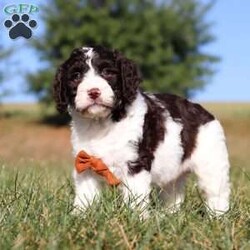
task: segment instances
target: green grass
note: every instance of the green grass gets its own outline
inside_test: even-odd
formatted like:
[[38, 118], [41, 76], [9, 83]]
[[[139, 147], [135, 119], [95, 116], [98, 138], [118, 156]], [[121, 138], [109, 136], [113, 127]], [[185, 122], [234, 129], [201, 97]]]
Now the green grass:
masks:
[[[249, 153], [250, 143], [250, 103], [247, 104], [206, 104], [205, 106], [215, 114], [221, 120], [226, 132], [232, 166], [231, 171], [232, 194], [231, 195], [231, 210], [221, 218], [211, 218], [206, 211], [202, 195], [197, 188], [194, 176], [187, 182], [186, 199], [180, 211], [173, 215], [167, 214], [154, 193], [152, 203], [149, 207], [151, 213], [149, 218], [143, 221], [123, 203], [119, 193], [116, 189], [105, 189], [99, 203], [97, 202], [82, 215], [76, 216], [71, 215], [74, 193], [74, 189], [71, 177], [72, 160], [68, 154], [71, 146], [64, 146], [69, 139], [66, 127], [56, 127], [39, 124], [40, 116], [38, 106], [0, 106], [0, 240], [0, 250], [17, 249], [108, 249], [146, 249], [150, 250], [167, 249], [233, 249], [250, 250], [250, 157]], [[54, 141], [53, 146], [49, 143], [52, 137]], [[36, 140], [34, 140], [34, 130], [36, 134]], [[55, 146], [58, 140], [60, 145]], [[56, 156], [55, 159], [48, 156]]]
[[151, 214], [150, 218], [144, 221], [140, 220], [138, 214], [134, 213], [122, 203], [120, 195], [117, 190], [108, 189], [104, 191], [101, 201], [95, 204], [84, 214], [80, 216], [71, 215], [73, 196], [73, 189], [69, 169], [62, 169], [58, 166], [44, 168], [37, 163], [32, 162], [25, 166], [20, 166], [16, 169], [2, 165], [0, 175], [1, 205], [0, 224], [1, 230], [0, 249], [136, 249], [250, 249], [250, 200], [249, 196], [250, 184], [249, 174], [239, 169], [233, 169], [232, 174], [233, 188], [231, 202], [231, 210], [221, 218], [213, 219], [207, 214], [201, 198], [193, 180], [189, 182], [187, 188], [187, 198], [180, 212], [173, 215], [168, 215], [155, 196], [153, 197], [154, 203], [150, 207]]

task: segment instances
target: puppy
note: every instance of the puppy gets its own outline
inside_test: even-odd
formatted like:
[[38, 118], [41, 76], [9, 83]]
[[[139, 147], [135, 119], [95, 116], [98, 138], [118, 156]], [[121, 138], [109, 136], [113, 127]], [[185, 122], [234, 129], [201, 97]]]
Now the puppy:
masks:
[[[167, 209], [171, 212], [177, 211], [184, 199], [184, 185], [187, 174], [192, 171], [196, 174], [199, 186], [204, 192], [206, 197], [207, 208], [217, 216], [229, 210], [229, 197], [230, 193], [229, 176], [229, 162], [224, 133], [221, 125], [217, 119], [198, 104], [194, 104], [183, 98], [169, 94], [152, 94], [146, 93], [139, 89], [139, 85], [142, 81], [141, 76], [135, 63], [123, 56], [120, 52], [99, 46], [74, 49], [69, 58], [58, 68], [54, 83], [54, 96], [58, 111], [63, 112], [69, 112], [72, 118], [71, 128], [72, 134], [73, 155], [76, 157], [79, 152], [83, 150], [89, 154], [101, 160], [121, 183], [118, 187], [121, 191], [125, 201], [133, 208], [140, 208], [145, 215], [152, 184], [158, 186], [161, 191], [161, 197], [165, 203]], [[74, 207], [78, 210], [84, 210], [93, 202], [94, 198], [98, 198], [102, 189], [107, 183], [103, 177], [90, 169], [80, 173], [74, 170], [75, 193]]]

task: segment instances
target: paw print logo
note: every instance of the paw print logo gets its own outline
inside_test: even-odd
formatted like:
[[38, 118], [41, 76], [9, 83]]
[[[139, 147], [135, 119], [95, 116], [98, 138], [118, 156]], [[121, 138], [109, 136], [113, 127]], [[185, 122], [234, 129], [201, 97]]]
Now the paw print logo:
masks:
[[9, 19], [4, 22], [4, 26], [7, 28], [9, 28], [9, 36], [11, 39], [15, 39], [18, 37], [23, 37], [27, 39], [29, 39], [32, 35], [32, 29], [36, 27], [37, 26], [37, 22], [34, 20], [30, 20], [30, 17], [26, 14], [24, 14], [21, 16], [17, 14], [14, 14], [11, 18], [11, 20], [9, 20]]

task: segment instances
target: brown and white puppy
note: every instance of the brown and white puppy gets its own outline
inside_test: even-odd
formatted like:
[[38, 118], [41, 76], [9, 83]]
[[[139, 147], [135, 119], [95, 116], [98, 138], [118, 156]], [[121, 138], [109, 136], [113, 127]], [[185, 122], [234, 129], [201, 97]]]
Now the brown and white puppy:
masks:
[[[72, 117], [71, 123], [73, 152], [74, 156], [82, 150], [102, 160], [109, 168], [112, 173], [122, 181], [120, 188], [126, 201], [134, 208], [139, 206], [146, 215], [145, 208], [148, 204], [150, 191], [153, 184], [161, 188], [161, 195], [170, 211], [177, 211], [184, 198], [183, 189], [187, 173], [192, 171], [196, 174], [200, 188], [205, 192], [207, 207], [217, 215], [228, 211], [230, 190], [229, 179], [229, 166], [228, 155], [223, 130], [218, 120], [199, 105], [190, 102], [183, 98], [168, 94], [149, 94], [139, 90], [139, 85], [142, 80], [137, 67], [135, 63], [116, 51], [97, 46], [75, 49], [67, 60], [58, 69], [54, 83], [54, 95], [58, 110], [62, 112], [68, 111]], [[76, 194], [74, 204], [76, 209], [84, 210], [98, 197], [103, 187], [106, 183], [101, 177], [91, 171], [86, 171], [79, 174], [74, 169], [75, 190]]]

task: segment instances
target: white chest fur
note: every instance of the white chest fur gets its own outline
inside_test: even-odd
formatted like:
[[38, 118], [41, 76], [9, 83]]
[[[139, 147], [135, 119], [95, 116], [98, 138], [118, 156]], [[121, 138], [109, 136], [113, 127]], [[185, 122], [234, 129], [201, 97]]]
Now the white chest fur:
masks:
[[127, 172], [127, 168], [126, 165], [128, 161], [134, 160], [138, 157], [137, 152], [137, 148], [135, 144], [142, 136], [142, 132], [144, 120], [144, 116], [147, 110], [147, 107], [142, 96], [138, 94], [137, 98], [128, 110], [127, 117], [118, 122], [113, 122], [109, 120], [102, 120], [84, 119], [77, 113], [72, 112], [72, 124], [71, 128], [72, 132], [72, 137], [73, 153], [75, 157], [79, 151], [84, 150], [89, 154], [102, 159], [109, 167], [111, 171], [115, 173], [119, 177]]

